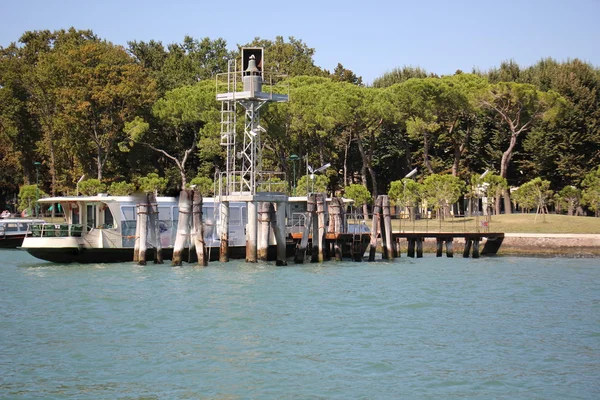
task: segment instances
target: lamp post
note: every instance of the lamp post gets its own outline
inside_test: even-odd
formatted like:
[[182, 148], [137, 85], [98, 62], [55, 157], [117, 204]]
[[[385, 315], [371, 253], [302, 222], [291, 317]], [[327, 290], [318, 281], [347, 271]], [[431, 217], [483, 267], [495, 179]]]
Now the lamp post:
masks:
[[324, 165], [314, 170], [313, 170], [311, 166], [307, 164], [307, 167], [310, 172], [310, 178], [312, 182], [312, 192], [314, 192], [314, 186], [315, 174], [319, 172], [323, 171], [330, 167], [331, 165], [332, 164], [328, 163]]
[[39, 217], [39, 202], [38, 204], [39, 196], [39, 167], [41, 164], [41, 163], [36, 161], [34, 164], [36, 168], [36, 212], [35, 214], [36, 218]]
[[292, 154], [288, 159], [292, 161], [293, 169], [293, 189], [292, 193], [294, 197], [296, 194], [296, 171], [295, 162], [300, 159], [302, 158], [295, 154]]

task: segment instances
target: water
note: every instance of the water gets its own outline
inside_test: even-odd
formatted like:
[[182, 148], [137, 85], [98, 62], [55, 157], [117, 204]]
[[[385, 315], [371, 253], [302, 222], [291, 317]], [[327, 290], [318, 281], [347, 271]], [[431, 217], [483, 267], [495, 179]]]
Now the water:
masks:
[[153, 399], [393, 399], [600, 399], [600, 267], [598, 259], [532, 258], [503, 257], [474, 259], [453, 258], [398, 259], [392, 262], [307, 264], [299, 266], [277, 267], [268, 264], [212, 263], [206, 268], [121, 264], [57, 265], [40, 261], [21, 251], [2, 250], [0, 254], [0, 398]]

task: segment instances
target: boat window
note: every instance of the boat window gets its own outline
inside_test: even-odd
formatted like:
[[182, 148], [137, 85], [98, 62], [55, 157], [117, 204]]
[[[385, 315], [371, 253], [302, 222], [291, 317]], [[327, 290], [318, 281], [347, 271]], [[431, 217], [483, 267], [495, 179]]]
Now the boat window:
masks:
[[171, 207], [158, 207], [158, 211], [159, 215], [158, 219], [161, 221], [170, 221], [171, 219]]
[[109, 208], [106, 205], [106, 207], [104, 210], [104, 222], [106, 227], [114, 227], [114, 218]]
[[73, 205], [71, 210], [72, 216], [72, 224], [80, 224], [80, 222], [79, 209], [77, 205]]
[[95, 205], [87, 205], [87, 227], [92, 228], [96, 227], [96, 209]]
[[4, 227], [6, 232], [11, 232], [18, 231], [18, 225], [15, 223], [7, 223], [3, 225], [5, 226]]
[[202, 211], [203, 213], [203, 220], [205, 221], [209, 220], [214, 221], [214, 208], [209, 208], [203, 207]]
[[130, 221], [135, 221], [136, 219], [135, 206], [121, 206], [121, 210], [123, 215], [123, 220]]
[[179, 217], [179, 208], [180, 207], [177, 206], [173, 207], [173, 219], [174, 221], [178, 221]]

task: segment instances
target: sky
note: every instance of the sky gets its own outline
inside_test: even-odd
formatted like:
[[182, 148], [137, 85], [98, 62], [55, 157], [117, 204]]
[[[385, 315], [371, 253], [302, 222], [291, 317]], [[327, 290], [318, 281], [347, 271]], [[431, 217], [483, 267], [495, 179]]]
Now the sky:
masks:
[[128, 41], [159, 41], [164, 44], [181, 43], [186, 34], [194, 38], [226, 39], [229, 49], [251, 42], [255, 37], [273, 40], [278, 36], [298, 38], [315, 50], [315, 65], [332, 71], [339, 62], [362, 78], [366, 84], [397, 67], [416, 66], [440, 75], [452, 74], [459, 69], [468, 73], [474, 68], [485, 70], [499, 66], [502, 61], [511, 59], [524, 67], [534, 64], [542, 58], [551, 57], [559, 61], [578, 58], [600, 68], [600, 0], [506, 0], [486, 1], [459, 0], [449, 1], [437, 0], [405, 1], [401, 0], [331, 1], [326, 0], [282, 1], [246, 1], [119, 0], [0, 0], [0, 46], [7, 46], [27, 31], [64, 28], [91, 29], [101, 38], [126, 47]]

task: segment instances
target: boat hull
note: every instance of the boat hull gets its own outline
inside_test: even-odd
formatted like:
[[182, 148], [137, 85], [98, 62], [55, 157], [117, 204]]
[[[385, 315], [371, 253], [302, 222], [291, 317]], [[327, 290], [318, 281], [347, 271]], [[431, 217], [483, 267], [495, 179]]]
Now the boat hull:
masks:
[[20, 235], [0, 236], [0, 248], [16, 248], [21, 246], [22, 245], [25, 234]]
[[[73, 263], [108, 263], [133, 262], [133, 249], [129, 248], [85, 248], [63, 247], [39, 247], [37, 248], [26, 248], [27, 252], [33, 256], [39, 259], [56, 263], [66, 264]], [[242, 246], [229, 247], [229, 259], [245, 259], [246, 255], [246, 248]], [[184, 262], [194, 263], [198, 261], [194, 250], [190, 251], [186, 248], [181, 255]], [[219, 248], [212, 247], [207, 249], [208, 256], [210, 261], [219, 261]], [[267, 258], [270, 262], [276, 260], [276, 246], [269, 246]], [[173, 255], [173, 248], [164, 248], [162, 251], [163, 260], [171, 260]], [[148, 263], [153, 262], [155, 254], [154, 248], [146, 250], [146, 259]], [[286, 251], [287, 258], [294, 256], [295, 245], [288, 243]]]

